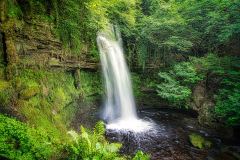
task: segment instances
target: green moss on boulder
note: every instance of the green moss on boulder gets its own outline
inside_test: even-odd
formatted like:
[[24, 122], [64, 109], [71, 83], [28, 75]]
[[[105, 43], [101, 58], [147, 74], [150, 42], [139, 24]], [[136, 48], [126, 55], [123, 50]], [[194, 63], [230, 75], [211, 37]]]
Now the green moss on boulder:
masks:
[[198, 134], [194, 133], [193, 133], [189, 135], [189, 137], [191, 144], [195, 147], [200, 149], [209, 148], [211, 147], [212, 143], [204, 138], [204, 137]]

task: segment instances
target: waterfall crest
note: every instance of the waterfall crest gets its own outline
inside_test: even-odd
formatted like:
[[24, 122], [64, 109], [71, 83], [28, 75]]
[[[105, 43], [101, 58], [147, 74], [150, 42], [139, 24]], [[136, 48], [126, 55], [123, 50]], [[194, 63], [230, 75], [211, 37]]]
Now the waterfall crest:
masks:
[[150, 123], [139, 119], [137, 116], [135, 103], [133, 94], [131, 81], [129, 71], [124, 57], [121, 38], [120, 33], [114, 27], [110, 27], [109, 31], [105, 32], [99, 33], [97, 39], [98, 47], [100, 52], [100, 56], [102, 68], [105, 80], [106, 97], [104, 110], [103, 113], [103, 119], [108, 122], [107, 129], [131, 130], [136, 132], [145, 130], [151, 127]]

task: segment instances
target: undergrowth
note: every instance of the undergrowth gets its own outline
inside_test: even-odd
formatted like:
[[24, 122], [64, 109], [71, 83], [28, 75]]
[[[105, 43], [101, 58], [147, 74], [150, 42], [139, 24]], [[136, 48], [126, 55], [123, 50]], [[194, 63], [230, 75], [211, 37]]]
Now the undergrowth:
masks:
[[[72, 159], [79, 160], [86, 159], [116, 160], [120, 160], [131, 159], [130, 157], [124, 156], [119, 154], [119, 149], [121, 148], [121, 144], [117, 143], [110, 143], [106, 140], [104, 136], [105, 132], [105, 127], [103, 122], [99, 122], [94, 126], [93, 132], [81, 126], [81, 129], [79, 133], [72, 130], [68, 132], [61, 132], [66, 135], [68, 139], [64, 141], [59, 141], [58, 138], [51, 135], [48, 130], [37, 128], [31, 127], [27, 124], [21, 122], [13, 118], [0, 114], [0, 158], [15, 159], [23, 160], [44, 159]], [[139, 150], [133, 158], [133, 160], [149, 160], [149, 156], [140, 151]]]

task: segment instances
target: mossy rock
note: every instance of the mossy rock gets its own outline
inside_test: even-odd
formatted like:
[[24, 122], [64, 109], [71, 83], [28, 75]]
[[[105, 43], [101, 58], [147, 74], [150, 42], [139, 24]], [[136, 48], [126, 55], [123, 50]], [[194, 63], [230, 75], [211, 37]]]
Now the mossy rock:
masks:
[[32, 97], [36, 96], [40, 91], [38, 86], [32, 86], [30, 87], [25, 89], [20, 92], [20, 98], [23, 99], [30, 99]]
[[209, 148], [212, 146], [212, 143], [204, 138], [204, 137], [198, 134], [194, 133], [193, 133], [189, 135], [189, 137], [191, 144], [195, 147], [200, 149]]

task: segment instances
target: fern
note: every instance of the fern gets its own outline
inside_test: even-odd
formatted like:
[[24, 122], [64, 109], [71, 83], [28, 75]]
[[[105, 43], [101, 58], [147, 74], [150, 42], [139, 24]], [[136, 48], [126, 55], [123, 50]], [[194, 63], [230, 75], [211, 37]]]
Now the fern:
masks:
[[150, 156], [147, 154], [145, 154], [141, 151], [137, 151], [137, 152], [133, 158], [133, 160], [150, 160]]
[[99, 135], [104, 135], [105, 133], [105, 125], [103, 121], [99, 121], [99, 123], [98, 121], [94, 128], [94, 134]]

